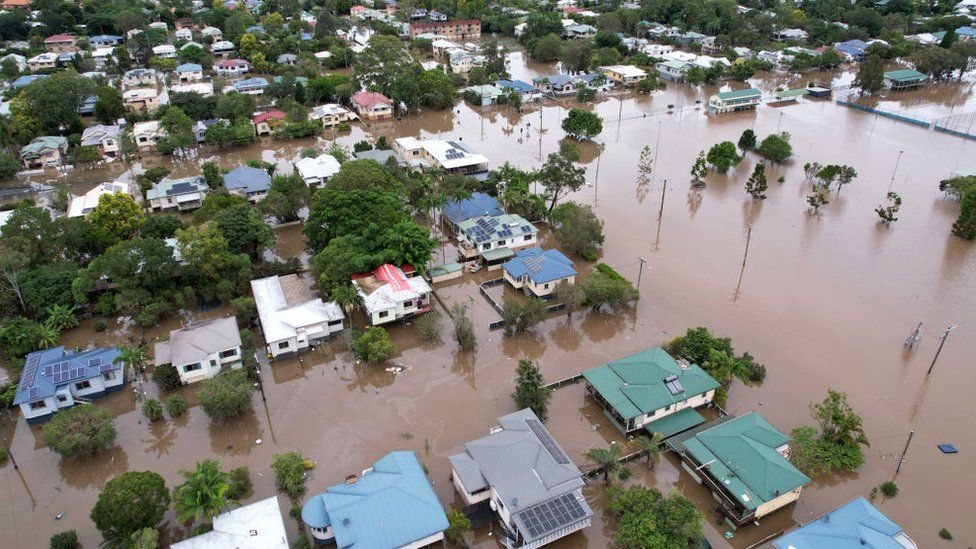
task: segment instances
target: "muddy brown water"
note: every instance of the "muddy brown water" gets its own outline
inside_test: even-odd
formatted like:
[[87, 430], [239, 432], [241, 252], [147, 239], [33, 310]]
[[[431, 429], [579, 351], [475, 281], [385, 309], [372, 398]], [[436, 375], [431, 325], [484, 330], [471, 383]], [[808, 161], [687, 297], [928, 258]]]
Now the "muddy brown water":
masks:
[[[484, 273], [446, 284], [438, 291], [447, 304], [474, 302], [479, 351], [459, 353], [444, 322], [442, 343], [422, 342], [408, 325], [391, 328], [403, 373], [356, 364], [340, 341], [264, 370], [267, 403], [255, 392], [253, 412], [226, 425], [212, 424], [197, 405], [182, 419], [147, 426], [130, 389], [99, 401], [116, 413], [117, 442], [109, 452], [90, 459], [66, 462], [45, 448], [39, 430], [12, 413], [1, 424], [21, 469], [0, 468], [0, 523], [12, 547], [44, 547], [52, 533], [73, 527], [87, 548], [101, 541], [87, 514], [105, 481], [125, 470], [156, 470], [174, 487], [180, 471], [205, 458], [219, 459], [225, 468], [250, 466], [256, 499], [273, 493], [272, 455], [298, 448], [317, 461], [308, 486], [313, 494], [395, 449], [414, 449], [430, 471], [435, 490], [445, 506], [459, 503], [451, 487], [447, 457], [494, 425], [496, 417], [515, 409], [510, 396], [518, 358], [537, 360], [551, 381], [664, 342], [694, 326], [705, 325], [768, 365], [767, 381], [751, 388], [735, 383], [727, 407], [733, 414], [756, 409], [783, 431], [811, 422], [808, 405], [832, 388], [845, 391], [863, 417], [871, 442], [866, 463], [858, 472], [821, 479], [806, 488], [797, 504], [734, 536], [736, 548], [813, 518], [892, 478], [909, 430], [917, 433], [897, 481], [899, 496], [874, 502], [924, 547], [938, 543], [937, 530], [948, 527], [961, 547], [974, 543], [970, 471], [975, 450], [972, 356], [976, 355], [976, 254], [973, 245], [948, 234], [960, 206], [937, 191], [938, 180], [976, 163], [976, 144], [822, 101], [811, 101], [710, 118], [694, 107], [714, 90], [674, 87], [650, 97], [602, 97], [592, 108], [605, 119], [600, 148], [584, 146], [588, 185], [570, 198], [594, 206], [604, 220], [607, 239], [602, 259], [635, 282], [642, 257], [641, 300], [633, 311], [611, 316], [587, 312], [552, 317], [529, 333], [512, 339], [486, 329], [493, 312], [476, 288]], [[507, 160], [524, 167], [536, 167], [564, 136], [558, 125], [572, 101], [523, 109], [457, 107], [355, 129], [337, 140], [347, 146], [369, 135], [461, 138], [498, 165]], [[779, 129], [791, 133], [796, 154], [792, 162], [768, 167], [769, 199], [755, 203], [742, 189], [757, 159], [751, 154], [728, 174], [710, 174], [705, 190], [690, 194], [688, 171], [698, 152], [723, 139], [735, 140], [748, 127], [762, 137]], [[620, 438], [603, 420], [577, 384], [556, 391], [549, 427], [578, 462], [587, 448]], [[860, 175], [815, 216], [808, 212], [802, 164], [810, 162], [852, 164]], [[726, 529], [715, 522], [710, 497], [668, 458], [651, 474], [636, 461], [630, 481], [679, 488], [698, 501], [707, 518], [709, 539], [721, 547]], [[900, 109], [923, 104], [940, 115], [974, 109], [969, 84], [889, 95], [884, 101]], [[256, 157], [278, 162], [285, 171], [306, 146], [327, 147], [330, 138], [284, 142], [269, 141], [220, 153], [216, 158], [226, 168]], [[593, 527], [555, 544], [559, 547], [606, 547], [611, 534], [600, 486], [586, 489], [597, 510]], [[98, 335], [87, 322], [63, 337], [68, 345], [120, 343], [143, 335], [114, 324]], [[900, 150], [904, 150], [892, 186], [905, 200], [896, 224], [881, 227], [873, 210], [884, 200]], [[642, 146], [659, 143], [654, 179], [638, 185], [635, 166]], [[299, 229], [279, 230], [278, 256], [302, 252]], [[959, 324], [945, 345], [932, 376], [925, 376], [942, 332], [949, 323]], [[924, 339], [913, 353], [904, 351], [903, 340], [921, 319]], [[795, 86], [820, 76], [774, 77], [764, 87]], [[108, 169], [78, 172], [78, 186], [108, 179]], [[169, 512], [164, 532], [167, 540], [181, 539], [184, 529]], [[175, 163], [175, 174], [195, 173], [197, 163], [216, 154]], [[148, 341], [179, 325], [179, 317], [145, 333]], [[753, 227], [748, 260], [739, 283], [747, 227]], [[472, 539], [483, 548], [497, 544], [485, 531]], [[936, 444], [955, 443], [961, 453], [943, 456]], [[297, 532], [295, 520], [285, 517], [292, 540]], [[203, 315], [227, 314], [222, 308]]]

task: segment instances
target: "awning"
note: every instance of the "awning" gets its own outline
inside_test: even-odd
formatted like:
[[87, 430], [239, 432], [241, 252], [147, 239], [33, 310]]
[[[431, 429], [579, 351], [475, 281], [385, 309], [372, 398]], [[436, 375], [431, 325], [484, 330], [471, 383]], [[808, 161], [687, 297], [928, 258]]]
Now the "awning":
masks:
[[645, 425], [644, 427], [649, 434], [660, 433], [662, 438], [666, 438], [701, 424], [705, 422], [705, 418], [693, 408], [688, 407]]
[[508, 246], [484, 251], [481, 254], [484, 259], [490, 262], [498, 260], [507, 259], [515, 256], [515, 254]]

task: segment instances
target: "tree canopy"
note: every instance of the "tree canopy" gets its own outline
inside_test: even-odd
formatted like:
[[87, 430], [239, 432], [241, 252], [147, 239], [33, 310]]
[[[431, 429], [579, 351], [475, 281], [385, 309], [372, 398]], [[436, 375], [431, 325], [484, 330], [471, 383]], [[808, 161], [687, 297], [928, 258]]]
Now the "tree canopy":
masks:
[[124, 545], [129, 541], [133, 533], [144, 528], [155, 528], [161, 521], [170, 504], [170, 495], [163, 478], [155, 472], [143, 471], [127, 471], [107, 482], [91, 512], [90, 516], [106, 541], [118, 545]]

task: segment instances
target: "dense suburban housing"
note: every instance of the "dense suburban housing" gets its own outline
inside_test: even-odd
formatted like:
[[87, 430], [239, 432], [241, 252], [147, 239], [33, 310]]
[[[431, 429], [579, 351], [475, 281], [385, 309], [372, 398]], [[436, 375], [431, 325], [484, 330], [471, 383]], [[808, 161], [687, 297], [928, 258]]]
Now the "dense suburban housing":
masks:
[[225, 367], [238, 368], [242, 366], [242, 355], [240, 334], [235, 318], [229, 317], [202, 321], [170, 332], [169, 340], [156, 343], [154, 357], [156, 366], [170, 364], [176, 369], [183, 384], [188, 384], [210, 378], [223, 371]]
[[72, 352], [61, 346], [34, 352], [27, 355], [13, 404], [18, 406], [29, 424], [49, 419], [55, 412], [82, 403], [86, 403], [109, 392], [120, 390], [125, 383], [124, 366], [119, 360], [120, 352], [117, 348], [97, 348], [81, 352]]
[[250, 281], [255, 300], [262, 329], [267, 345], [267, 352], [273, 358], [300, 352], [343, 329], [344, 314], [339, 306], [333, 302], [323, 302], [322, 299], [313, 297], [306, 281], [298, 275], [292, 274], [279, 277], [275, 276]]
[[450, 40], [468, 40], [481, 38], [481, 24], [479, 20], [469, 19], [444, 21], [414, 22], [410, 23], [410, 38], [416, 38], [424, 34], [433, 34], [442, 36]]

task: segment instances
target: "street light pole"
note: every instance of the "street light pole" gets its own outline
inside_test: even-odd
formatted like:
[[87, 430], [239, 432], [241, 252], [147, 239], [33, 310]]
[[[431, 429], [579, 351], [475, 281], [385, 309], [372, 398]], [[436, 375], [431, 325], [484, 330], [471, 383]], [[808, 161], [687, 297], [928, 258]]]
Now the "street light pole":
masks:
[[900, 150], [898, 154], [889, 185], [888, 192], [890, 193], [894, 183], [897, 171], [900, 161], [900, 159], [904, 151]]
[[929, 368], [926, 375], [930, 375], [933, 370], [937, 360], [950, 333], [956, 328], [956, 324], [950, 324], [947, 328], [943, 335], [942, 335], [940, 344]]
[[636, 289], [639, 290], [641, 279], [643, 269], [645, 261], [646, 261], [645, 258], [641, 257], [639, 258], [640, 262], [640, 267], [637, 282]]
[[5, 435], [0, 436], [0, 441], [2, 441], [3, 448], [4, 448], [15, 470], [19, 469], [18, 465], [10, 448], [7, 440]]

